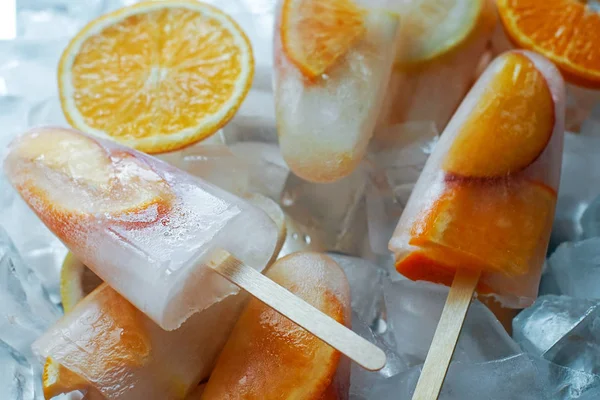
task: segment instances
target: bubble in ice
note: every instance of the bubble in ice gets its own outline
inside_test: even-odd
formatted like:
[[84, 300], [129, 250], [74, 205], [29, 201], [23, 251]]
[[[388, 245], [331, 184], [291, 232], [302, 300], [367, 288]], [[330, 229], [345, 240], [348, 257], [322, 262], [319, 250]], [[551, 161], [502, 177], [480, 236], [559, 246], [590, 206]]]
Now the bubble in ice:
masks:
[[600, 237], [600, 196], [597, 196], [590, 204], [585, 210], [582, 215], [580, 220], [582, 231], [582, 237], [587, 238]]

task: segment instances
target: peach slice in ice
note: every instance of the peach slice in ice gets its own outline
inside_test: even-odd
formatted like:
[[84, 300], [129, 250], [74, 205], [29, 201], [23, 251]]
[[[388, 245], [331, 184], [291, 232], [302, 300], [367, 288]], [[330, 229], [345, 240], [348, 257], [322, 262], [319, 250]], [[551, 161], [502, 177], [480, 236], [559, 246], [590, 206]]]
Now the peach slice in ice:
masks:
[[[449, 150], [442, 166], [448, 173], [468, 177], [500, 177], [520, 171], [535, 161], [546, 147], [552, 134], [555, 120], [553, 99], [547, 83], [543, 75], [530, 59], [523, 54], [513, 53], [504, 57], [491, 81], [485, 82], [486, 86], [477, 103], [467, 116]], [[457, 116], [462, 117], [459, 109]]]
[[513, 179], [500, 182], [460, 181], [447, 182], [445, 187], [426, 210], [418, 216], [412, 227], [409, 244], [420, 247], [419, 251], [397, 261], [396, 267], [401, 274], [413, 280], [427, 280], [440, 283], [451, 284], [456, 268], [482, 269], [486, 272], [499, 272], [509, 276], [517, 276], [527, 273], [531, 266], [543, 262], [554, 213], [557, 193], [544, 185], [521, 179]]
[[[257, 300], [252, 299], [239, 319], [220, 356], [203, 395], [203, 399], [315, 399], [343, 399], [349, 372], [346, 360], [341, 360], [340, 353], [288, 319]], [[273, 280], [341, 323], [349, 325], [350, 300], [348, 283], [344, 274], [337, 264], [327, 256], [315, 253], [295, 253], [278, 260], [266, 274]]]

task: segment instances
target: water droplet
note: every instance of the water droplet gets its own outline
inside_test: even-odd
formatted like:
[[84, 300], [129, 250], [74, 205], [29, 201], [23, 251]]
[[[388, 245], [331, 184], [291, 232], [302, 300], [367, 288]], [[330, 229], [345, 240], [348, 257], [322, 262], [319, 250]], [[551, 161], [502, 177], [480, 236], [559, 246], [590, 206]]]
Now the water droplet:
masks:
[[305, 243], [308, 244], [312, 243], [311, 242], [311, 238], [310, 236], [305, 234], [303, 238]]
[[296, 240], [297, 240], [299, 236], [298, 233], [293, 233], [292, 236], [293, 239]]

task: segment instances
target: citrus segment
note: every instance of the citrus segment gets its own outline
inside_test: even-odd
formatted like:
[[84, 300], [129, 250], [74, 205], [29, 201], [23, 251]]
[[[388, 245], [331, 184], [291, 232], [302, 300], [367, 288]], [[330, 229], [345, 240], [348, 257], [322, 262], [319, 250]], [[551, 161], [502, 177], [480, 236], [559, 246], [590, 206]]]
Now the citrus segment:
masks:
[[82, 391], [88, 389], [89, 383], [83, 378], [49, 358], [48, 357], [43, 369], [42, 381], [43, 393], [45, 399], [50, 399], [56, 396], [78, 390]]
[[404, 68], [432, 61], [448, 54], [486, 32], [492, 31], [497, 19], [492, 2], [488, 0], [447, 0], [443, 1], [419, 0], [409, 5], [408, 15], [403, 19], [400, 31], [401, 39], [399, 43], [396, 66]]
[[535, 51], [545, 56], [556, 64], [569, 82], [583, 86], [596, 88], [600, 88], [600, 8], [592, 6], [594, 2], [575, 0], [497, 0], [500, 15], [506, 34], [519, 47]]
[[227, 15], [215, 8], [201, 2], [186, 0], [144, 2], [118, 10], [92, 21], [71, 42], [63, 54], [59, 66], [59, 85], [62, 108], [69, 123], [86, 132], [113, 139], [146, 152], [154, 153], [178, 149], [211, 135], [228, 121], [236, 111], [249, 90], [253, 74], [253, 57], [249, 41], [239, 26]]
[[552, 135], [554, 126], [554, 102], [544, 76], [526, 56], [519, 54], [511, 54], [503, 57], [502, 63], [482, 94], [474, 108], [461, 127], [443, 163], [443, 169], [450, 173], [467, 177], [500, 177], [520, 171], [535, 161], [545, 149]]
[[280, 31], [283, 50], [287, 56], [306, 77], [313, 79], [322, 75], [342, 57], [365, 33], [364, 21], [365, 11], [361, 9], [350, 0], [285, 0], [283, 4]]
[[[412, 226], [409, 244], [421, 248], [421, 253], [430, 259], [439, 276], [421, 277], [436, 282], [446, 278], [444, 270], [452, 272], [457, 268], [481, 269], [485, 272], [498, 272], [510, 276], [519, 276], [527, 273], [531, 265], [538, 265], [543, 262], [550, 230], [553, 219], [556, 193], [544, 185], [522, 180], [511, 181], [507, 180], [499, 182], [462, 181], [448, 182], [444, 190], [428, 209], [421, 214]], [[416, 271], [407, 261], [396, 264], [398, 271], [408, 277], [412, 277]]]
[[[340, 361], [340, 353], [268, 306], [255, 299], [251, 299], [237, 323], [224, 348], [211, 375], [202, 398], [206, 400], [234, 398], [269, 400], [282, 399], [331, 399], [328, 388], [334, 380]], [[316, 253], [296, 253], [278, 260], [265, 275], [342, 324], [348, 324], [349, 297], [341, 294], [348, 290], [345, 276], [332, 259]]]

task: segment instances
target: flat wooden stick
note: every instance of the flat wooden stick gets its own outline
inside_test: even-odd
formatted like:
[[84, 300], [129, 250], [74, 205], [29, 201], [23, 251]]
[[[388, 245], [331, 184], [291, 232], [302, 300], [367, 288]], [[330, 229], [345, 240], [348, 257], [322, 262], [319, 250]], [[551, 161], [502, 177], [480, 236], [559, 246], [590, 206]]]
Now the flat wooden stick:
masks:
[[382, 350], [295, 295], [252, 268], [246, 265], [225, 250], [219, 249], [213, 253], [209, 266], [221, 275], [305, 329], [342, 353], [366, 369], [374, 371], [383, 368], [386, 363], [386, 355]]
[[431, 344], [420, 376], [412, 400], [434, 400], [438, 399], [452, 357], [468, 310], [472, 300], [473, 294], [479, 280], [480, 272], [466, 269], [459, 269], [456, 273]]

